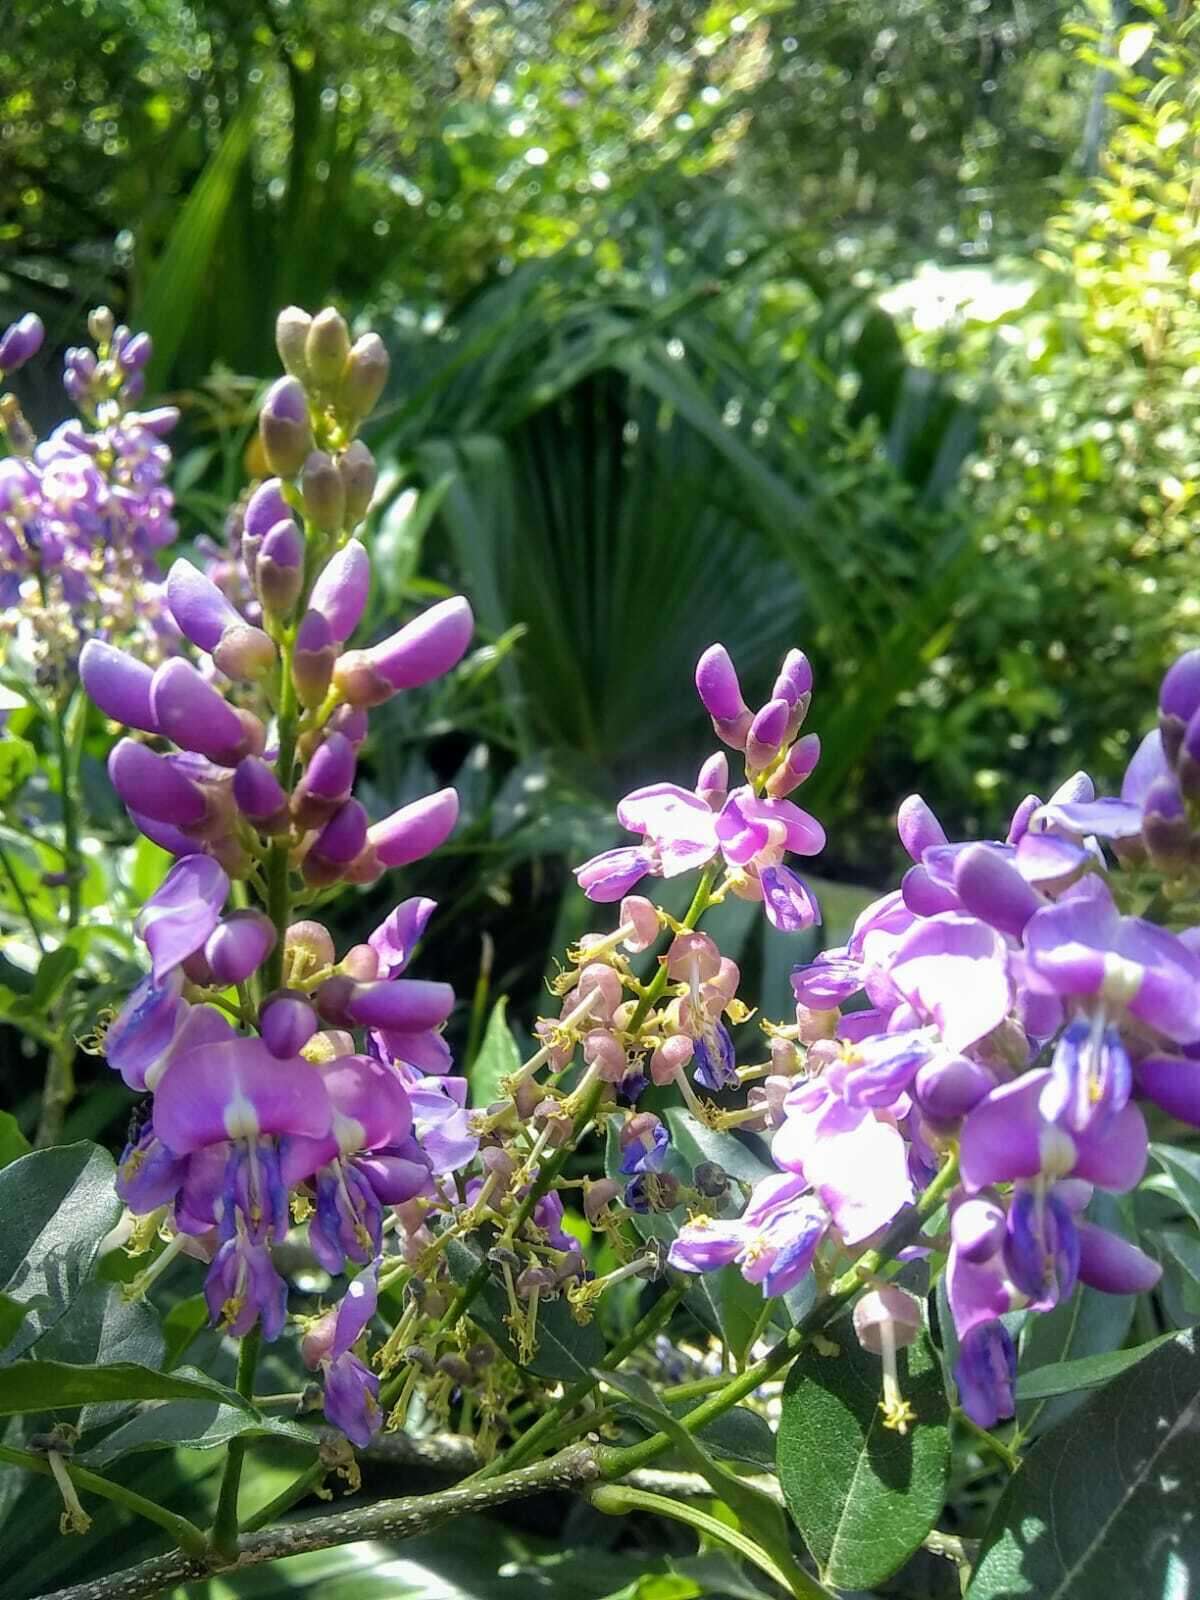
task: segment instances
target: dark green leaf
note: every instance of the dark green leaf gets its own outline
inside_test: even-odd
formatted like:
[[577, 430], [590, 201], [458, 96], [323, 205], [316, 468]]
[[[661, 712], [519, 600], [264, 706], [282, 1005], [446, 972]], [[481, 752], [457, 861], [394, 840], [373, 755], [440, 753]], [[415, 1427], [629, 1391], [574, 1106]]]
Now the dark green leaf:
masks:
[[[563, 1298], [539, 1305], [536, 1326], [537, 1347], [531, 1361], [522, 1362], [505, 1319], [508, 1313], [508, 1301], [503, 1283], [493, 1276], [489, 1267], [489, 1277], [473, 1303], [471, 1316], [482, 1329], [491, 1335], [514, 1363], [541, 1377], [570, 1381], [589, 1376], [591, 1369], [603, 1358], [605, 1347], [603, 1338], [594, 1322], [582, 1326], [574, 1320]], [[452, 1240], [446, 1245], [445, 1254], [452, 1277], [460, 1284], [467, 1282], [479, 1265], [480, 1256], [462, 1241]]]
[[15, 1118], [9, 1112], [0, 1112], [0, 1169], [19, 1157], [28, 1153], [31, 1147]]
[[785, 1385], [778, 1439], [778, 1471], [792, 1517], [828, 1582], [838, 1587], [869, 1588], [894, 1573], [920, 1544], [943, 1511], [949, 1459], [948, 1408], [935, 1355], [926, 1338], [897, 1353], [901, 1392], [916, 1411], [917, 1421], [906, 1435], [885, 1428], [880, 1404], [882, 1373], [880, 1359], [864, 1351], [848, 1329], [839, 1355], [832, 1358], [807, 1349], [793, 1365]]
[[196, 1294], [176, 1303], [164, 1317], [162, 1327], [165, 1340], [165, 1346], [162, 1363], [164, 1370], [171, 1370], [180, 1360], [192, 1342], [208, 1321], [208, 1309], [204, 1294]]
[[1184, 1150], [1172, 1145], [1153, 1144], [1150, 1151], [1172, 1181], [1183, 1207], [1187, 1210], [1195, 1224], [1200, 1228], [1200, 1154]]
[[1136, 1347], [1099, 1354], [1038, 1368], [1019, 1377], [1016, 1390], [1018, 1402], [1041, 1399], [1099, 1387], [1141, 1361], [1175, 1335], [1167, 1333]]
[[129, 1361], [107, 1365], [73, 1365], [57, 1361], [20, 1361], [0, 1371], [0, 1415], [48, 1412], [98, 1403], [179, 1398], [217, 1400], [247, 1411], [253, 1408], [234, 1391], [187, 1367], [169, 1375]]
[[4, 1349], [14, 1336], [27, 1312], [28, 1307], [14, 1300], [6, 1294], [0, 1293], [0, 1350]]
[[315, 1449], [316, 1437], [312, 1430], [290, 1420], [274, 1418], [228, 1404], [207, 1400], [178, 1400], [148, 1407], [113, 1431], [99, 1443], [77, 1457], [82, 1463], [101, 1468], [122, 1456], [135, 1452], [176, 1447], [206, 1450], [219, 1447], [238, 1437], [286, 1439]]
[[[156, 1372], [162, 1365], [163, 1340], [157, 1313], [145, 1299], [129, 1301], [114, 1285], [95, 1279], [86, 1284], [65, 1315], [24, 1354], [39, 1362], [61, 1362], [77, 1367], [133, 1363]], [[84, 1406], [78, 1425], [85, 1429], [115, 1420], [127, 1408], [128, 1402]]]
[[1092, 1397], [1067, 1427], [1055, 1429], [1038, 1443], [1009, 1482], [992, 1517], [968, 1600], [1097, 1600], [1098, 1596], [1161, 1600], [1189, 1593], [1191, 1576], [1200, 1566], [1200, 1520], [1194, 1515], [1200, 1423], [1200, 1359], [1194, 1330], [1178, 1335]]
[[517, 1072], [521, 1064], [520, 1053], [506, 1018], [507, 996], [500, 996], [492, 1009], [479, 1051], [468, 1072], [470, 1103], [472, 1107], [483, 1108], [500, 1099], [500, 1079]]
[[111, 1156], [94, 1145], [80, 1144], [31, 1152], [0, 1169], [0, 1215], [6, 1220], [0, 1232], [0, 1290], [31, 1309], [0, 1361], [14, 1360], [65, 1314], [88, 1279], [100, 1242], [116, 1223], [122, 1209], [114, 1188], [115, 1170]]
[[24, 739], [10, 733], [0, 740], [0, 805], [8, 803], [37, 768], [37, 756], [33, 745]]
[[73, 945], [63, 944], [43, 957], [38, 966], [33, 990], [28, 1001], [30, 1009], [35, 1012], [41, 1012], [49, 1007], [80, 962], [79, 952]]

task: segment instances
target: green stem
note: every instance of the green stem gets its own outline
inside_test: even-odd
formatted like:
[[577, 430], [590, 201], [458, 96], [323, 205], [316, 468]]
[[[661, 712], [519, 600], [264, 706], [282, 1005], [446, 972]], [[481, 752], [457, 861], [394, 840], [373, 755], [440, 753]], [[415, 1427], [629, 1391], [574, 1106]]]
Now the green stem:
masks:
[[312, 1489], [319, 1485], [329, 1469], [319, 1458], [295, 1478], [288, 1486], [244, 1523], [241, 1529], [242, 1533], [254, 1533], [268, 1525], [299, 1501]]
[[52, 724], [59, 767], [60, 793], [64, 841], [64, 857], [68, 896], [68, 927], [73, 928], [78, 924], [82, 910], [82, 866], [79, 845], [79, 822], [75, 791], [75, 764], [67, 737], [66, 719], [67, 707], [60, 700], [56, 700]]
[[[180, 1549], [194, 1556], [202, 1555], [206, 1547], [205, 1535], [195, 1524], [131, 1490], [71, 1462], [66, 1459], [63, 1464], [68, 1475], [78, 1488], [121, 1505], [134, 1514], [158, 1525], [168, 1532]], [[0, 1445], [0, 1460], [37, 1474], [52, 1476], [48, 1461], [44, 1457], [5, 1445]]]
[[32, 937], [40, 955], [45, 955], [45, 946], [30, 902], [12, 864], [10, 856], [0, 843], [0, 863], [10, 883], [28, 925]]
[[[541, 1168], [537, 1178], [506, 1229], [509, 1237], [516, 1237], [529, 1219], [541, 1198], [554, 1183], [574, 1150], [582, 1134], [591, 1123], [607, 1085], [599, 1079], [588, 1091], [574, 1120], [570, 1136]], [[488, 1265], [483, 1261], [461, 1289], [437, 1325], [436, 1332], [444, 1332], [453, 1327], [466, 1313], [488, 1279]], [[668, 983], [667, 967], [664, 962], [640, 999], [630, 1020], [628, 1032], [636, 1034], [653, 1004], [662, 997]], [[704, 870], [682, 925], [686, 929], [693, 928], [709, 905], [711, 891], [719, 869], [715, 863]], [[397, 1377], [381, 1391], [381, 1403], [387, 1406], [393, 1403], [405, 1380]]]
[[669, 1498], [625, 1485], [604, 1484], [593, 1490], [588, 1498], [597, 1509], [608, 1514], [623, 1515], [633, 1511], [643, 1511], [687, 1524], [705, 1539], [717, 1542], [754, 1564], [774, 1582], [801, 1600], [830, 1600], [829, 1592], [797, 1566], [787, 1573], [753, 1540], [739, 1529], [730, 1526], [686, 1501]]
[[[221, 1555], [231, 1557], [236, 1553], [238, 1532], [238, 1500], [242, 1470], [247, 1446], [244, 1438], [235, 1438], [229, 1445], [212, 1532], [212, 1545]], [[242, 1338], [239, 1353], [236, 1384], [237, 1392], [249, 1401], [252, 1397], [260, 1344], [260, 1331], [257, 1326]]]
[[[759, 1386], [791, 1363], [812, 1335], [828, 1326], [868, 1280], [919, 1232], [925, 1218], [938, 1209], [958, 1177], [957, 1154], [952, 1154], [911, 1211], [896, 1222], [878, 1248], [868, 1252], [832, 1285], [830, 1293], [762, 1359], [746, 1369], [680, 1419], [689, 1432], [698, 1431], [752, 1393]], [[602, 1477], [611, 1482], [647, 1465], [671, 1448], [671, 1439], [660, 1432], [630, 1447], [600, 1451]]]
[[1021, 1464], [1021, 1457], [1001, 1440], [974, 1422], [960, 1408], [954, 1407], [952, 1414], [955, 1421], [976, 1441], [1004, 1462], [1010, 1472], [1015, 1472]]
[[[542, 1448], [547, 1440], [557, 1431], [560, 1421], [594, 1391], [599, 1381], [597, 1377], [589, 1375], [568, 1388], [556, 1403], [503, 1454], [474, 1476], [478, 1479], [492, 1478], [521, 1465]], [[666, 1323], [683, 1296], [683, 1287], [673, 1286], [664, 1293], [629, 1332], [609, 1350], [599, 1365], [599, 1371], [611, 1371]]]

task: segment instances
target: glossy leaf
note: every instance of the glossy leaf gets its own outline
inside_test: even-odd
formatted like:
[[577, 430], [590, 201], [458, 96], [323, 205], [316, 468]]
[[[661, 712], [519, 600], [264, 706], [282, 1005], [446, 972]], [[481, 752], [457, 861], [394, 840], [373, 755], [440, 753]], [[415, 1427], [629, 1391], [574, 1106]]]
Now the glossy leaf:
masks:
[[77, 1457], [87, 1465], [101, 1468], [125, 1455], [136, 1452], [179, 1447], [203, 1450], [218, 1448], [236, 1437], [285, 1439], [314, 1449], [317, 1442], [316, 1433], [294, 1421], [262, 1415], [247, 1408], [210, 1400], [177, 1400], [149, 1407], [108, 1434], [102, 1441]]
[[234, 1392], [193, 1369], [182, 1368], [173, 1373], [162, 1373], [136, 1363], [122, 1362], [109, 1365], [74, 1365], [58, 1361], [31, 1360], [14, 1363], [0, 1372], [0, 1415], [48, 1412], [99, 1403], [180, 1398], [218, 1400], [242, 1410], [252, 1410], [248, 1402]]
[[1019, 1377], [1016, 1390], [1018, 1401], [1028, 1401], [1089, 1390], [1101, 1386], [1147, 1357], [1175, 1335], [1168, 1333], [1138, 1346], [1085, 1357], [1039, 1368]]
[[65, 1315], [87, 1281], [100, 1244], [122, 1212], [114, 1189], [115, 1170], [111, 1156], [94, 1145], [80, 1144], [32, 1152], [8, 1164], [0, 1173], [0, 1214], [6, 1221], [0, 1232], [0, 1290], [29, 1308], [29, 1314], [0, 1358], [0, 1363], [14, 1360]]
[[1173, 1145], [1153, 1144], [1150, 1152], [1173, 1182], [1176, 1193], [1195, 1224], [1200, 1228], [1200, 1155]]
[[1176, 1336], [1096, 1394], [1066, 1427], [1054, 1430], [1037, 1444], [1007, 1485], [992, 1518], [968, 1596], [972, 1600], [1094, 1600], [1098, 1596], [1137, 1596], [1137, 1600], [1165, 1600], [1189, 1592], [1190, 1576], [1200, 1564], [1200, 1520], [1195, 1516], [1196, 1440], [1200, 1424], [1200, 1359], [1194, 1330]]
[[517, 1072], [521, 1064], [520, 1053], [506, 1018], [507, 996], [500, 996], [492, 1009], [479, 1051], [468, 1072], [470, 1104], [474, 1107], [485, 1107], [500, 1099], [500, 1079]]
[[784, 1390], [778, 1438], [778, 1469], [788, 1507], [826, 1582], [840, 1587], [868, 1588], [887, 1579], [917, 1548], [943, 1511], [949, 1460], [948, 1407], [935, 1355], [926, 1338], [898, 1353], [900, 1388], [918, 1418], [906, 1435], [885, 1428], [879, 1403], [882, 1383], [881, 1361], [863, 1350], [847, 1328], [837, 1356], [822, 1355], [810, 1348], [792, 1365]]
[[0, 1169], [19, 1157], [28, 1153], [31, 1147], [21, 1130], [16, 1118], [7, 1112], [0, 1111]]

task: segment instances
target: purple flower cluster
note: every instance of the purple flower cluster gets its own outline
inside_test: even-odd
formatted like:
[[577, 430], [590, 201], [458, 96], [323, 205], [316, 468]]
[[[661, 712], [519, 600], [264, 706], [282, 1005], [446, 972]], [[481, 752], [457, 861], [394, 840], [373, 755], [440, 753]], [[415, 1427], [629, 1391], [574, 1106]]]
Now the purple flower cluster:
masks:
[[[674, 1079], [699, 1119], [717, 1127], [752, 1126], [769, 1131], [778, 1174], [761, 1180], [739, 1216], [711, 1215], [702, 1190], [657, 1182], [654, 1208], [692, 1207], [668, 1254], [672, 1266], [698, 1273], [733, 1264], [768, 1296], [793, 1289], [821, 1257], [827, 1271], [876, 1242], [957, 1150], [959, 1175], [948, 1197], [947, 1291], [960, 1351], [955, 1370], [964, 1412], [984, 1427], [1012, 1414], [1015, 1353], [1004, 1317], [1015, 1310], [1045, 1311], [1069, 1299], [1079, 1282], [1115, 1294], [1153, 1287], [1161, 1268], [1136, 1245], [1086, 1219], [1092, 1192], [1129, 1193], [1143, 1178], [1149, 1145], [1139, 1098], [1200, 1127], [1200, 930], [1169, 931], [1143, 914], [1156, 885], [1197, 859], [1188, 801], [1200, 781], [1200, 652], [1173, 666], [1162, 687], [1160, 726], [1137, 749], [1118, 798], [1098, 797], [1079, 773], [1046, 802], [1030, 795], [1017, 809], [1004, 840], [951, 842], [927, 805], [914, 795], [899, 810], [899, 836], [913, 863], [900, 887], [862, 912], [847, 943], [794, 970], [795, 1022], [773, 1028], [767, 1066], [738, 1070], [721, 1011], [740, 1021], [736, 972], [704, 934], [680, 931], [665, 960], [667, 978], [682, 980], [649, 1023], [649, 1041], [621, 1033], [632, 1006], [622, 998], [619, 949], [645, 949], [656, 909], [635, 897], [624, 900], [618, 933], [595, 941], [573, 997], [604, 993], [592, 1012], [610, 1042], [593, 1054], [612, 1083], [633, 1069], [626, 1052], [650, 1043], [650, 1072], [659, 1083]], [[644, 837], [642, 850], [612, 852], [579, 870], [592, 898], [615, 898], [641, 876], [724, 863], [714, 898], [756, 882], [772, 915], [768, 874], [784, 849], [815, 848], [820, 829], [810, 819], [780, 818], [765, 855], [748, 844], [755, 825], [774, 817], [801, 746], [787, 744], [807, 703], [808, 675], [797, 671], [756, 718], [745, 709], [725, 653], [716, 646], [702, 658], [697, 682], [720, 735], [747, 751], [747, 786], [731, 795], [706, 778], [695, 795], [663, 784], [622, 801], [620, 819]], [[627, 1173], [664, 1165], [660, 1143], [644, 1115], [631, 1117], [623, 1141]], [[681, 1068], [690, 1059], [708, 1089], [754, 1081], [745, 1111], [722, 1112], [698, 1102]], [[893, 1395], [889, 1421], [906, 1427], [909, 1412]]]
[[[477, 1150], [441, 1031], [455, 1002], [450, 986], [405, 975], [435, 903], [411, 898], [341, 959], [321, 922], [291, 915], [335, 882], [366, 883], [439, 847], [455, 825], [458, 797], [448, 788], [373, 824], [352, 792], [369, 706], [448, 671], [466, 651], [474, 625], [465, 600], [444, 601], [370, 649], [346, 649], [366, 605], [370, 570], [365, 546], [351, 536], [371, 496], [361, 494], [366, 449], [352, 438], [364, 410], [358, 364], [378, 375], [380, 343], [371, 336], [353, 347], [336, 311], [306, 319], [312, 365], [274, 386], [262, 411], [263, 444], [277, 474], [256, 489], [245, 514], [262, 625], [250, 624], [203, 572], [179, 560], [166, 578], [166, 607], [190, 649], [155, 667], [110, 644], [91, 639], [81, 656], [81, 679], [96, 705], [131, 731], [112, 749], [110, 778], [138, 828], [178, 858], [136, 920], [152, 969], [105, 1032], [105, 1056], [131, 1087], [153, 1095], [119, 1163], [119, 1193], [134, 1214], [156, 1214], [171, 1239], [164, 1257], [184, 1248], [209, 1262], [205, 1291], [213, 1323], [241, 1336], [257, 1325], [274, 1340], [287, 1319], [287, 1287], [271, 1252], [305, 1216], [312, 1255], [330, 1275], [357, 1272], [341, 1305], [307, 1341], [305, 1355], [325, 1376], [327, 1416], [360, 1444], [379, 1426], [378, 1380], [353, 1351], [373, 1313], [386, 1210], [424, 1196], [441, 1203], [440, 1178], [467, 1163]], [[280, 446], [273, 420], [283, 394], [297, 419]], [[325, 358], [330, 341], [340, 352], [340, 381]]]
[[[71, 679], [82, 642], [90, 638], [110, 639], [133, 647], [142, 659], [156, 659], [174, 648], [176, 633], [164, 611], [157, 553], [177, 537], [173, 497], [166, 481], [173, 460], [165, 439], [179, 419], [173, 406], [141, 412], [132, 409], [144, 390], [144, 369], [152, 353], [150, 337], [116, 325], [110, 312], [101, 307], [88, 318], [95, 347], [70, 348], [65, 357], [64, 388], [80, 414], [37, 443], [11, 395], [0, 398], [0, 418], [12, 452], [0, 465], [0, 604], [13, 613], [10, 630], [45, 678]], [[0, 372], [14, 370], [34, 355], [42, 342], [41, 322], [28, 315], [0, 337]], [[37, 629], [28, 620], [36, 606]]]
[[730, 791], [727, 756], [719, 752], [702, 764], [694, 792], [671, 783], [657, 783], [635, 790], [619, 803], [616, 816], [625, 829], [640, 836], [640, 844], [603, 852], [577, 868], [577, 879], [590, 900], [608, 903], [622, 898], [648, 875], [668, 878], [718, 862], [726, 869], [728, 890], [741, 898], [762, 902], [769, 922], [783, 932], [801, 931], [820, 921], [818, 906], [803, 880], [783, 862], [786, 854], [815, 855], [824, 847], [825, 835], [819, 822], [785, 797], [809, 777], [819, 760], [820, 742], [816, 734], [798, 736], [811, 702], [812, 672], [805, 654], [795, 649], [784, 659], [770, 699], [756, 714], [746, 707], [733, 663], [722, 645], [713, 645], [701, 658], [696, 671], [696, 689], [720, 739], [745, 757], [745, 782]]

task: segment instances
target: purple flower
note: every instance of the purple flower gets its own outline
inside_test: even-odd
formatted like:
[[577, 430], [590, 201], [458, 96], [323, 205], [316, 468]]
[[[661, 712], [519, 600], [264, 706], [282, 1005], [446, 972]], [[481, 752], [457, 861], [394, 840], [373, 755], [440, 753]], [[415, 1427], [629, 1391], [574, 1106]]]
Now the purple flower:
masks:
[[801, 932], [821, 922], [819, 906], [807, 886], [799, 876], [786, 866], [778, 865], [762, 869], [760, 875], [765, 911], [768, 919], [775, 928], [786, 933]]
[[734, 1086], [738, 1082], [734, 1047], [728, 1030], [723, 1023], [717, 1022], [707, 1027], [693, 1042], [693, 1077], [698, 1084], [714, 1092]]
[[178, 861], [138, 915], [135, 926], [151, 952], [154, 981], [159, 984], [171, 970], [204, 944], [216, 926], [229, 891], [229, 880], [225, 872], [210, 856], [195, 854]]
[[621, 1130], [620, 1140], [622, 1155], [619, 1171], [626, 1176], [646, 1172], [660, 1172], [665, 1165], [670, 1148], [670, 1136], [664, 1124], [651, 1113], [639, 1113], [628, 1119]]
[[379, 976], [390, 980], [399, 976], [404, 972], [421, 937], [436, 907], [436, 902], [424, 897], [413, 897], [396, 906], [386, 919], [369, 936], [368, 942], [379, 958]]
[[962, 1340], [954, 1372], [963, 1411], [979, 1427], [989, 1429], [1015, 1414], [1016, 1351], [1010, 1335], [998, 1319], [975, 1326]]
[[1090, 1018], [1077, 1018], [1067, 1026], [1056, 1044], [1050, 1070], [1051, 1076], [1039, 1102], [1042, 1115], [1078, 1134], [1095, 1125], [1105, 1126], [1128, 1102], [1132, 1084], [1132, 1069], [1129, 1056], [1116, 1027], [1107, 1022], [1102, 1010]]
[[1105, 884], [1091, 879], [1087, 894], [1082, 886], [1069, 897], [1036, 913], [1025, 930], [1024, 947], [1031, 974], [1046, 990], [1064, 997], [1097, 997], [1111, 1018], [1126, 1012], [1175, 1042], [1184, 1043], [1200, 1038], [1200, 959], [1181, 939], [1143, 919], [1120, 915]]
[[240, 1338], [260, 1322], [264, 1340], [273, 1341], [281, 1333], [286, 1321], [287, 1286], [274, 1267], [268, 1249], [241, 1236], [226, 1239], [217, 1252], [206, 1276], [204, 1292], [212, 1323]]
[[190, 1010], [182, 998], [183, 974], [177, 967], [166, 973], [160, 984], [151, 975], [140, 982], [105, 1033], [104, 1048], [107, 1061], [134, 1090], [145, 1090], [148, 1074], [167, 1053]]
[[254, 1141], [266, 1135], [292, 1135], [321, 1139], [331, 1127], [331, 1106], [321, 1073], [302, 1059], [279, 1061], [259, 1039], [239, 1037], [226, 1042], [193, 1047], [176, 1055], [157, 1085], [154, 1109], [155, 1130], [169, 1148], [182, 1155], [227, 1140]]
[[473, 1160], [479, 1148], [479, 1137], [472, 1127], [471, 1114], [465, 1108], [467, 1082], [465, 1078], [425, 1077], [408, 1087], [413, 1116], [413, 1134], [433, 1171], [444, 1174], [459, 1171]]
[[334, 1359], [325, 1369], [324, 1411], [327, 1420], [359, 1448], [365, 1448], [382, 1428], [383, 1414], [379, 1404], [380, 1378], [349, 1351]]
[[588, 898], [599, 903], [611, 903], [623, 899], [655, 866], [654, 858], [647, 850], [631, 847], [623, 847], [598, 854], [575, 869], [575, 874], [580, 887]]
[[847, 1105], [828, 1084], [818, 1081], [802, 1084], [788, 1093], [784, 1104], [785, 1120], [774, 1136], [771, 1153], [779, 1167], [802, 1175], [824, 1203], [846, 1244], [859, 1243], [888, 1225], [903, 1206], [914, 1199], [905, 1141], [896, 1126], [876, 1118], [871, 1111]]
[[1018, 1186], [1010, 1202], [1004, 1258], [1009, 1277], [1014, 1285], [1031, 1300], [1034, 1311], [1048, 1310], [1071, 1295], [1078, 1275], [1080, 1251], [1078, 1234], [1070, 1210], [1051, 1190]]
[[897, 990], [922, 1015], [937, 1023], [947, 1048], [958, 1053], [990, 1032], [1007, 1016], [1013, 998], [1005, 943], [1001, 935], [978, 919], [948, 911], [915, 923], [899, 942], [892, 955], [888, 975]]

